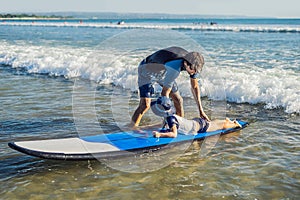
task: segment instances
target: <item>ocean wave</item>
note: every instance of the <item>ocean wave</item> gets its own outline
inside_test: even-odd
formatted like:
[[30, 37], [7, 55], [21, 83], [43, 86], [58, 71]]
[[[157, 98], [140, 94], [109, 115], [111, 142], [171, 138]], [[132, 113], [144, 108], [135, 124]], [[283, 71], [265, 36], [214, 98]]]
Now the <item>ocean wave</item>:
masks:
[[[0, 64], [8, 66], [12, 68], [21, 68], [30, 74], [46, 74], [50, 76], [63, 76], [68, 79], [76, 77], [98, 82], [100, 84], [113, 84], [132, 91], [138, 91], [137, 80], [137, 65], [148, 52], [138, 53], [130, 55], [116, 56], [109, 52], [96, 52], [87, 48], [75, 48], [63, 46], [52, 47], [42, 46], [34, 46], [30, 44], [11, 44], [4, 41], [0, 47]], [[263, 69], [255, 66], [233, 67], [225, 63], [218, 65], [208, 61], [202, 73], [200, 81], [202, 95], [214, 100], [225, 100], [238, 103], [265, 104], [265, 109], [283, 108], [286, 113], [300, 113], [300, 85], [299, 74], [293, 70], [278, 68]], [[187, 74], [183, 74], [177, 79], [181, 94], [185, 97], [192, 97]]]
[[86, 23], [64, 22], [34, 22], [36, 21], [31, 22], [25, 21], [26, 22], [3, 21], [0, 25], [5, 26], [31, 26], [54, 27], [82, 27], [103, 28], [107, 28], [130, 29], [153, 29], [184, 30], [207, 31], [221, 31], [226, 32], [224, 31], [235, 32], [266, 32], [270, 33], [274, 32], [275, 33], [300, 33], [300, 25], [265, 25], [267, 24], [259, 25], [261, 24], [253, 25], [236, 25], [238, 24], [230, 25], [216, 24], [212, 25], [208, 24], [144, 24], [126, 23], [118, 25], [119, 24], [105, 23]]

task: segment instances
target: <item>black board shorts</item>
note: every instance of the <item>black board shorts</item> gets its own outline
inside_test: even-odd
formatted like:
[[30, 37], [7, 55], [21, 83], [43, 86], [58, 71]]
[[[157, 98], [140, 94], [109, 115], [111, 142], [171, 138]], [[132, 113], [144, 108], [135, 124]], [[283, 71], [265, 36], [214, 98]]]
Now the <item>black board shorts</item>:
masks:
[[201, 133], [206, 132], [209, 127], [209, 122], [207, 120], [200, 118], [194, 118], [193, 120], [198, 122], [199, 123], [201, 128], [198, 130], [198, 133]]

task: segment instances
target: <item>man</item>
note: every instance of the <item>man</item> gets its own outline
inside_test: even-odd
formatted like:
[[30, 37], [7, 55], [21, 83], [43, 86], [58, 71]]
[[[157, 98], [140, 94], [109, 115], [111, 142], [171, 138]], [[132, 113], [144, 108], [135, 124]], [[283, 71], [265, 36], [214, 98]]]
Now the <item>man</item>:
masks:
[[183, 101], [178, 91], [178, 88], [175, 80], [179, 75], [181, 71], [186, 71], [190, 76], [191, 89], [199, 111], [200, 117], [209, 121], [210, 121], [203, 109], [201, 104], [200, 91], [198, 83], [197, 74], [201, 71], [204, 64], [204, 58], [199, 52], [189, 52], [180, 47], [171, 47], [157, 51], [150, 55], [139, 64], [138, 71], [138, 80], [140, 95], [140, 102], [138, 107], [132, 117], [133, 126], [138, 126], [143, 116], [149, 109], [151, 105], [151, 95], [153, 92], [153, 84], [156, 82], [162, 86], [162, 91], [161, 93], [163, 104], [167, 102], [169, 98], [172, 98], [178, 116], [184, 117], [183, 105]]

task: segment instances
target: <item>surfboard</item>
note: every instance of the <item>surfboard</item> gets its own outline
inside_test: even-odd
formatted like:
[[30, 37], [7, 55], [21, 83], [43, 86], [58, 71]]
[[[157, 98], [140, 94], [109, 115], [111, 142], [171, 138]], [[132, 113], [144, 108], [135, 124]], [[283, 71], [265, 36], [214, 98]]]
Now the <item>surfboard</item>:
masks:
[[188, 135], [178, 134], [176, 138], [154, 138], [152, 135], [152, 130], [145, 130], [141, 132], [134, 131], [113, 133], [109, 134], [103, 134], [92, 136], [57, 139], [12, 142], [8, 143], [8, 146], [15, 150], [29, 155], [46, 159], [67, 160], [87, 160], [111, 158], [141, 153], [147, 153], [151, 151], [155, 151], [183, 143], [191, 142], [195, 140], [202, 140], [208, 137], [220, 134], [222, 135], [237, 131], [247, 126], [248, 123], [243, 121], [238, 120], [242, 127], [240, 128], [235, 128], [225, 129], [209, 132], [200, 133], [196, 135]]

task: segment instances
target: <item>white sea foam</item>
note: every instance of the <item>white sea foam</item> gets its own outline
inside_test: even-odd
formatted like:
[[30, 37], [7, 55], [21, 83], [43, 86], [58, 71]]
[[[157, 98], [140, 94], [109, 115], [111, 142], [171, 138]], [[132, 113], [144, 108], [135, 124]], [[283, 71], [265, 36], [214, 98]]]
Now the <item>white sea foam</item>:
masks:
[[[222, 68], [218, 68], [211, 66], [213, 67], [207, 67], [203, 76], [204, 81], [203, 86], [203, 90], [207, 96], [213, 99], [220, 99], [218, 90], [207, 92], [205, 88], [212, 88], [210, 87], [220, 88], [224, 87], [227, 101], [241, 103], [248, 102], [246, 103], [256, 104], [260, 103], [265, 104], [265, 109], [271, 109], [283, 107], [287, 113], [300, 112], [300, 81], [299, 74], [291, 70], [274, 69], [263, 69], [253, 66], [249, 66], [249, 68], [233, 68], [229, 66], [226, 66]], [[216, 71], [220, 75], [216, 77]], [[219, 76], [219, 80], [215, 78]]]
[[151, 24], [131, 23], [127, 23], [120, 25], [109, 23], [105, 23], [93, 22], [91, 23], [87, 22], [83, 23], [73, 22], [38, 22], [40, 21], [32, 22], [26, 21], [22, 22], [18, 21], [7, 21], [0, 23], [0, 26], [31, 26], [54, 27], [85, 27], [104, 28], [108, 28], [131, 29], [159, 29], [182, 30], [191, 30], [214, 31], [220, 31], [243, 32], [281, 32], [296, 33], [300, 33], [300, 25], [271, 25], [251, 24], [247, 25], [243, 24], [244, 25], [236, 24], [218, 24], [214, 25], [204, 24]]
[[[0, 50], [0, 64], [8, 65], [14, 68], [23, 68], [29, 73], [35, 73], [46, 74], [52, 76], [63, 76], [67, 78], [82, 77], [80, 78], [96, 81], [100, 84], [114, 84], [133, 91], [137, 91], [137, 67], [142, 58], [150, 52], [145, 51], [141, 53], [119, 56], [112, 55], [112, 52], [96, 52], [87, 48], [74, 48], [63, 46], [52, 47], [42, 46], [34, 46], [30, 44], [11, 44], [3, 41]], [[299, 72], [291, 69], [275, 68], [263, 69], [253, 65], [237, 67], [233, 67], [226, 63], [218, 65], [212, 62], [208, 61], [201, 75], [200, 83], [202, 95], [214, 100], [225, 100], [238, 103], [265, 104], [265, 109], [272, 109], [282, 107], [288, 113], [300, 113], [300, 81]], [[178, 80], [178, 85], [183, 96], [191, 96], [187, 74], [183, 73]]]

